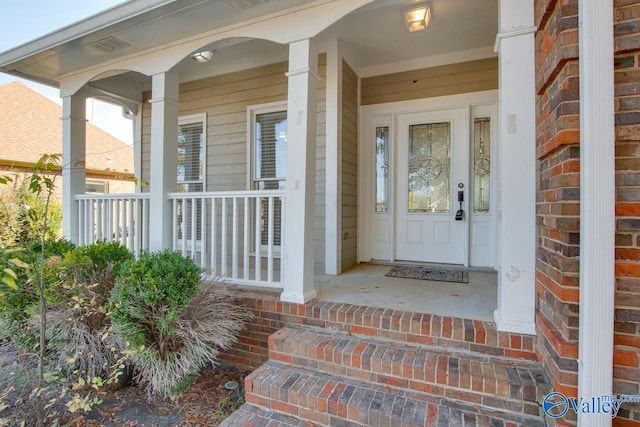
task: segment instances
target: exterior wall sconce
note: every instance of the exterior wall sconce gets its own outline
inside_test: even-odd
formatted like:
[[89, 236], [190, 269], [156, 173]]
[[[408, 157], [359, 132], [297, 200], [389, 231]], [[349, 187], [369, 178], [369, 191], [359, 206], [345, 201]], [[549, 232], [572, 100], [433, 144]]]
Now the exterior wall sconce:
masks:
[[191, 58], [195, 60], [196, 62], [201, 63], [205, 63], [209, 61], [213, 58], [214, 52], [215, 51], [209, 50], [206, 51], [198, 52], [191, 55]]
[[404, 20], [410, 32], [412, 32], [426, 29], [429, 24], [431, 16], [430, 7], [429, 3], [424, 3], [403, 10], [403, 14]]

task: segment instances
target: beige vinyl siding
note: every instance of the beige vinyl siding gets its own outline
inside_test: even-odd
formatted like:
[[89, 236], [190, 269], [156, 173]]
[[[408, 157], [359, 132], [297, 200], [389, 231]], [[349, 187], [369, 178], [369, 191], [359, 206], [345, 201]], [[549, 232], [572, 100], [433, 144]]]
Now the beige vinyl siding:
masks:
[[[180, 84], [180, 116], [206, 113], [207, 132], [206, 187], [207, 191], [244, 190], [248, 189], [247, 176], [247, 107], [262, 104], [280, 101], [286, 103], [288, 81], [285, 75], [289, 65], [285, 62]], [[316, 270], [324, 272], [324, 253], [325, 131], [325, 92], [324, 77], [326, 73], [326, 58], [322, 54], [319, 58], [319, 73], [322, 78], [318, 87], [318, 98], [316, 182]], [[142, 145], [142, 174], [145, 179], [149, 180], [150, 150], [150, 133], [151, 105], [146, 101], [143, 106], [142, 127], [143, 132]]]
[[362, 79], [361, 83], [362, 105], [376, 104], [457, 94], [496, 89], [498, 88], [498, 58], [489, 58], [480, 60], [465, 62], [384, 75]]
[[325, 270], [325, 209], [326, 203], [325, 199], [326, 187], [326, 54], [320, 54], [318, 60], [318, 73], [320, 77], [318, 84], [317, 96], [316, 153], [316, 172], [315, 221], [315, 270], [316, 274], [324, 274]]
[[357, 184], [358, 168], [357, 153], [358, 129], [357, 122], [358, 118], [357, 111], [357, 93], [358, 85], [357, 76], [344, 60], [342, 66], [342, 174], [341, 178], [342, 182], [341, 206], [342, 210], [341, 218], [342, 230], [342, 252], [341, 256], [342, 270], [345, 271], [357, 263]]

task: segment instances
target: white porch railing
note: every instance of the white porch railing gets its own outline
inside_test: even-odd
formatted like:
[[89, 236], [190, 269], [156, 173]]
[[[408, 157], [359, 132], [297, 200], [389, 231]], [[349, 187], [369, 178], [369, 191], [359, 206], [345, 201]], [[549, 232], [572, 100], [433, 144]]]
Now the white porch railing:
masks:
[[111, 242], [118, 241], [136, 255], [149, 248], [149, 194], [100, 194], [96, 195], [84, 194], [76, 196], [78, 211], [78, 245], [87, 245], [102, 240]]
[[192, 258], [213, 275], [223, 277], [233, 283], [272, 287], [281, 287], [282, 260], [281, 256], [284, 239], [284, 214], [285, 192], [278, 190], [264, 191], [173, 193], [169, 195], [172, 205], [173, 228], [172, 249]]
[[[281, 256], [284, 240], [284, 213], [285, 191], [264, 191], [170, 193], [169, 198], [172, 205], [172, 249], [192, 258], [210, 274], [222, 277], [234, 283], [268, 287], [281, 287], [282, 260]], [[87, 245], [100, 240], [120, 242], [136, 255], [149, 249], [149, 194], [76, 195], [79, 222], [78, 227], [78, 245]]]

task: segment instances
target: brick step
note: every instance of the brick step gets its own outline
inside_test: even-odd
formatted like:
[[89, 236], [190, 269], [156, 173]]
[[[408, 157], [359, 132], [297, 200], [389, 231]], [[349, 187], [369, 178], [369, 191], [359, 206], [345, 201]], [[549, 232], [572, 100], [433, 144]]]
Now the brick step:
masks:
[[495, 426], [528, 427], [545, 426], [541, 417], [526, 414], [489, 408], [476, 404], [466, 403], [412, 390], [392, 388], [382, 384], [366, 383], [350, 378], [333, 375], [272, 361], [268, 361], [245, 379], [246, 402], [268, 410], [278, 412], [323, 425], [336, 426], [383, 426], [396, 425], [406, 427], [444, 425]]
[[255, 317], [243, 332], [237, 345], [222, 357], [229, 362], [237, 365], [256, 368], [268, 360], [267, 339], [273, 333], [287, 325], [300, 325], [337, 330], [354, 335], [405, 343], [426, 345], [485, 354], [491, 356], [523, 359], [536, 361], [533, 336], [497, 330], [495, 323], [488, 321], [474, 320], [349, 304], [314, 300], [304, 305], [293, 303], [278, 301], [276, 296], [255, 292], [250, 294], [238, 291], [236, 295], [240, 303], [250, 308]]
[[264, 409], [248, 403], [244, 404], [218, 425], [221, 427], [249, 426], [276, 427], [315, 427], [320, 425], [288, 415], [273, 411], [268, 411]]
[[331, 374], [350, 377], [362, 381], [381, 384], [391, 387], [429, 393], [433, 395], [498, 409], [502, 409], [534, 415], [540, 415], [540, 402], [551, 389], [541, 366], [534, 362], [510, 359], [491, 358], [483, 354], [454, 351], [427, 346], [413, 346], [351, 336], [323, 329], [289, 326], [278, 331], [269, 338], [269, 359]]

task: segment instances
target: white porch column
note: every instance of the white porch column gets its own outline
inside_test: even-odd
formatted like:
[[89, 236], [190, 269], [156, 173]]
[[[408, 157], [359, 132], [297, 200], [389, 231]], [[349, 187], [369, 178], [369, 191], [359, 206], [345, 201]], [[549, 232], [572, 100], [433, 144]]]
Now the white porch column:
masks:
[[63, 98], [62, 133], [63, 137], [62, 152], [62, 192], [63, 214], [63, 234], [65, 238], [77, 244], [79, 243], [79, 224], [78, 209], [75, 202], [76, 195], [85, 193], [86, 185], [86, 167], [85, 163], [86, 145], [86, 97], [77, 93]]
[[325, 273], [329, 275], [338, 275], [341, 271], [341, 212], [342, 202], [341, 198], [342, 190], [342, 93], [342, 56], [340, 50], [340, 42], [336, 39], [330, 39], [327, 43], [326, 98], [326, 163], [325, 218]]
[[496, 40], [496, 50], [499, 54], [499, 172], [499, 249], [498, 306], [493, 316], [499, 330], [535, 334], [535, 275], [536, 253], [536, 174], [535, 78], [534, 27], [533, 0], [501, 0], [499, 8], [500, 20], [500, 30]]
[[151, 123], [150, 184], [150, 225], [149, 250], [154, 251], [170, 248], [172, 232], [171, 207], [167, 197], [168, 193], [176, 191], [177, 185], [177, 142], [179, 103], [179, 80], [178, 73], [175, 69], [164, 73], [152, 75]]
[[286, 181], [285, 236], [283, 286], [282, 301], [306, 303], [317, 295], [314, 288], [315, 202], [316, 123], [317, 71], [317, 53], [314, 39], [306, 39], [289, 44], [288, 99], [287, 127], [287, 177]]
[[[615, 273], [615, 162], [614, 59], [614, 45], [612, 15], [613, 7], [612, 0], [581, 0], [579, 4], [580, 74], [580, 163], [581, 194], [580, 199], [580, 294], [579, 319], [578, 395], [586, 399], [592, 396], [610, 395], [612, 391]], [[607, 426], [612, 424], [611, 415], [605, 413], [578, 415], [578, 426]]]

